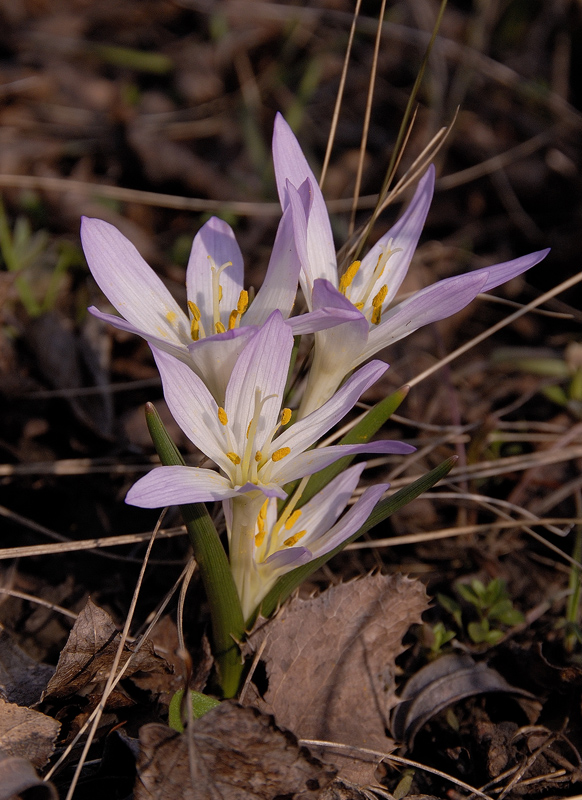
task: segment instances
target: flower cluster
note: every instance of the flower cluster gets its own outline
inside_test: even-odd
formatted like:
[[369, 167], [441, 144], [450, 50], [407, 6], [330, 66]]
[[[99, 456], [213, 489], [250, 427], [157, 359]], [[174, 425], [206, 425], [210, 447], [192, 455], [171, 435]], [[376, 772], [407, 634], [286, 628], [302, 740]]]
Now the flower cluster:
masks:
[[[137, 333], [149, 342], [160, 373], [168, 408], [187, 436], [219, 469], [160, 466], [138, 481], [127, 495], [127, 503], [149, 508], [197, 502], [222, 501], [228, 534], [230, 564], [246, 619], [252, 614], [280, 575], [334, 549], [362, 526], [387, 486], [382, 484], [367, 488], [357, 502], [346, 511], [365, 464], [349, 467], [302, 507], [298, 502], [308, 477], [344, 456], [364, 453], [406, 454], [415, 449], [405, 443], [383, 440], [363, 444], [316, 447], [318, 441], [349, 412], [361, 395], [389, 368], [384, 362], [369, 359], [382, 349], [427, 324], [454, 314], [478, 295], [532, 267], [547, 254], [547, 250], [435, 283], [399, 303], [393, 303], [410, 264], [432, 199], [435, 169], [427, 170], [406, 212], [363, 258], [339, 276], [329, 219], [321, 191], [295, 137], [281, 115], [276, 118], [272, 151], [282, 214], [265, 280], [252, 301], [244, 285], [243, 259], [232, 230], [224, 221], [212, 217], [195, 236], [186, 274], [187, 310], [183, 310], [130, 242], [116, 228], [98, 219], [83, 219], [81, 232], [84, 251], [96, 282], [122, 317], [91, 309], [91, 313], [121, 329]], [[300, 403], [294, 411], [284, 405], [295, 335], [314, 335], [314, 356]], [[308, 311], [291, 317], [300, 285]], [[290, 499], [286, 486], [299, 481]]]

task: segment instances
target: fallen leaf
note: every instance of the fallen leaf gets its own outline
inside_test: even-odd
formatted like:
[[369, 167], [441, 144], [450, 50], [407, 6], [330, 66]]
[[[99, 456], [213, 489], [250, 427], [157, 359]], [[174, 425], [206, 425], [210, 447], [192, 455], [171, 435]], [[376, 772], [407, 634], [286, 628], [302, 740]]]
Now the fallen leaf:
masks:
[[17, 646], [8, 632], [0, 626], [0, 689], [6, 700], [19, 705], [29, 706], [39, 701], [43, 691], [54, 672], [54, 667], [38, 663]]
[[35, 800], [58, 800], [58, 796], [53, 783], [39, 779], [31, 763], [24, 758], [4, 756], [0, 753], [0, 800], [13, 800], [29, 789], [35, 789], [34, 793], [27, 793], [26, 797]]
[[392, 731], [399, 740], [406, 741], [411, 749], [416, 735], [426, 722], [446, 707], [467, 697], [485, 693], [498, 692], [511, 694], [531, 700], [535, 700], [534, 694], [510, 685], [497, 671], [489, 667], [483, 662], [477, 663], [467, 654], [452, 653], [441, 657], [422, 668], [408, 681], [401, 696], [401, 701], [394, 710], [392, 722]]
[[60, 728], [60, 722], [39, 712], [0, 700], [0, 753], [10, 756], [25, 758], [38, 768], [44, 766], [53, 752], [54, 748], [54, 743]]
[[[233, 800], [273, 800], [276, 796], [297, 800], [322, 800], [321, 789], [330, 783], [334, 773], [298, 746], [294, 736], [275, 727], [272, 719], [255, 709], [242, 707], [233, 701], [226, 701], [194, 723], [192, 729], [181, 735], [163, 725], [155, 723], [143, 726], [140, 731], [141, 752], [138, 761], [134, 799], [139, 800], [213, 800], [218, 797]], [[192, 750], [189, 758], [189, 735]]]
[[[269, 684], [263, 697], [252, 683], [244, 701], [274, 715], [278, 724], [292, 731], [300, 739], [324, 740], [386, 752], [393, 750], [394, 742], [386, 735], [390, 710], [397, 701], [394, 690], [395, 659], [403, 650], [402, 639], [410, 625], [420, 621], [420, 614], [428, 606], [423, 584], [400, 575], [390, 576], [375, 575], [330, 588], [318, 596], [307, 600], [296, 598], [286, 605], [275, 618], [263, 624], [251, 634], [245, 652], [256, 652], [264, 645], [262, 656]], [[341, 776], [358, 783], [372, 783], [377, 758], [372, 765], [355, 761], [351, 756], [347, 761], [334, 752], [333, 764], [342, 764]]]
[[[81, 692], [86, 695], [89, 687], [107, 681], [120, 640], [120, 634], [108, 614], [89, 599], [85, 607], [78, 617], [60, 656], [55, 673], [51, 679], [43, 696], [43, 700], [49, 697], [53, 699], [68, 697]], [[164, 672], [172, 671], [165, 660], [156, 655], [151, 642], [147, 641], [133, 658], [125, 674], [127, 678], [138, 672]], [[132, 654], [132, 648], [126, 644], [121, 657], [119, 667], [123, 667]]]

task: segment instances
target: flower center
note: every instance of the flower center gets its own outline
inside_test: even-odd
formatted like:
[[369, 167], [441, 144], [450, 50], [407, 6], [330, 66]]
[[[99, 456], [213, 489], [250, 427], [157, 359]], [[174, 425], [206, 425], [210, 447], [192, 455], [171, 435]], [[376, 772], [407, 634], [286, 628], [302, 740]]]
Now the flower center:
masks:
[[[210, 264], [212, 284], [211, 294], [212, 298], [212, 324], [213, 330], [205, 331], [201, 318], [200, 308], [193, 301], [188, 301], [188, 308], [190, 312], [191, 329], [190, 334], [193, 341], [197, 341], [201, 338], [226, 331], [226, 327], [221, 318], [221, 304], [223, 297], [223, 288], [220, 282], [220, 277], [223, 271], [232, 265], [231, 261], [226, 262], [218, 268], [209, 254], [208, 259]], [[249, 296], [247, 291], [243, 289], [240, 293], [236, 307], [229, 312], [228, 319], [228, 330], [233, 329], [239, 325], [241, 316], [247, 310], [249, 303]]]
[[361, 261], [354, 261], [342, 276], [339, 283], [339, 291], [359, 310], [365, 315], [372, 324], [376, 325], [380, 324], [383, 309], [383, 305], [388, 293], [388, 283], [381, 284], [379, 291], [375, 294], [369, 303], [370, 296], [377, 283], [383, 275], [388, 261], [395, 254], [400, 252], [403, 248], [392, 248], [392, 238], [382, 249], [374, 268], [364, 281], [362, 285], [356, 288], [352, 285], [355, 277], [360, 270]]

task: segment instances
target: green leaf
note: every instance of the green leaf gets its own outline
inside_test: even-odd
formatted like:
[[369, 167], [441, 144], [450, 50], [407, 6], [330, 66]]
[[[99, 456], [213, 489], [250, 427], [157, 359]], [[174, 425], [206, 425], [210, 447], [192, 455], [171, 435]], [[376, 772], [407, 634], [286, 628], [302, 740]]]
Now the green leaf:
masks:
[[455, 622], [460, 629], [462, 629], [462, 611], [460, 606], [454, 599], [439, 593], [437, 595], [437, 602], [447, 611], [451, 614]]
[[457, 457], [453, 456], [408, 486], [401, 489], [388, 498], [378, 503], [366, 521], [359, 530], [332, 551], [282, 576], [263, 600], [260, 611], [263, 616], [270, 617], [280, 605], [303, 581], [335, 555], [343, 550], [345, 546], [379, 523], [429, 489], [448, 474], [456, 462]]
[[[238, 690], [243, 666], [237, 642], [242, 641], [245, 631], [244, 621], [240, 601], [230, 568], [229, 562], [215, 527], [204, 503], [183, 504], [180, 508], [188, 533], [193, 551], [209, 602], [212, 624], [214, 652], [218, 667], [222, 689], [225, 697], [233, 697]], [[166, 430], [153, 404], [146, 403], [146, 419], [151, 436], [163, 465], [184, 465], [184, 461], [178, 449]]]
[[[338, 444], [360, 444], [368, 442], [394, 413], [407, 396], [410, 387], [404, 386], [379, 402], [365, 414], [363, 418], [340, 440]], [[321, 471], [312, 475], [296, 507], [300, 508], [322, 489], [335, 477], [347, 468], [353, 460], [355, 456], [347, 456], [340, 459]]]
[[[178, 690], [173, 696], [170, 702], [169, 709], [168, 726], [180, 733], [183, 733], [185, 729], [182, 720], [182, 705], [184, 694], [184, 690]], [[190, 695], [192, 706], [192, 710], [194, 719], [198, 719], [221, 703], [214, 698], [196, 691], [191, 690]], [[185, 715], [186, 720], [188, 715]]]

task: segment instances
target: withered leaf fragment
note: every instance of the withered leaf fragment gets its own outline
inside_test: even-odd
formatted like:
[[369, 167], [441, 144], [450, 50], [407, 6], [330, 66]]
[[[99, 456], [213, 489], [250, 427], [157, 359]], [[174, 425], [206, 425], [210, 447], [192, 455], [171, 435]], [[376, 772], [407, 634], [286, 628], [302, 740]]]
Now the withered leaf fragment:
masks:
[[60, 723], [50, 717], [39, 712], [0, 700], [0, 754], [7, 756], [12, 756], [25, 758], [38, 768], [46, 764], [54, 749], [54, 743], [60, 728]]
[[0, 694], [9, 701], [23, 706], [31, 705], [39, 701], [43, 691], [54, 672], [54, 667], [38, 663], [20, 648], [5, 629], [0, 626]]
[[[420, 621], [420, 615], [427, 606], [426, 595], [421, 583], [399, 575], [391, 576], [373, 575], [331, 588], [309, 600], [295, 598], [272, 620], [260, 626], [250, 637], [248, 649], [256, 651], [266, 642], [261, 657], [265, 665], [269, 686], [262, 698], [253, 683], [245, 700], [266, 712], [274, 714], [276, 721], [302, 739], [326, 740], [386, 752], [393, 750], [394, 742], [386, 736], [390, 710], [396, 701], [393, 678], [396, 658], [403, 650], [402, 639], [410, 625]], [[374, 766], [366, 765], [364, 769], [342, 768], [342, 776], [357, 783], [373, 783]], [[333, 764], [340, 764], [340, 758], [334, 751]]]
[[276, 796], [295, 800], [313, 800], [321, 798], [321, 789], [330, 783], [335, 773], [310, 756], [307, 750], [300, 748], [292, 735], [277, 728], [271, 718], [252, 708], [244, 708], [232, 701], [226, 701], [194, 723], [193, 728], [180, 735], [162, 724], [144, 725], [140, 731], [140, 752], [134, 796], [135, 800], [210, 800], [226, 798], [230, 800], [273, 800]]
[[[56, 671], [49, 683], [43, 697], [60, 698], [69, 697], [93, 685], [105, 682], [109, 675], [120, 640], [120, 634], [108, 614], [89, 600], [77, 619], [59, 659]], [[163, 672], [171, 670], [169, 665], [154, 652], [153, 646], [148, 640], [133, 659], [125, 674], [128, 678], [137, 672]], [[132, 655], [131, 647], [125, 645], [120, 661], [120, 669]]]

